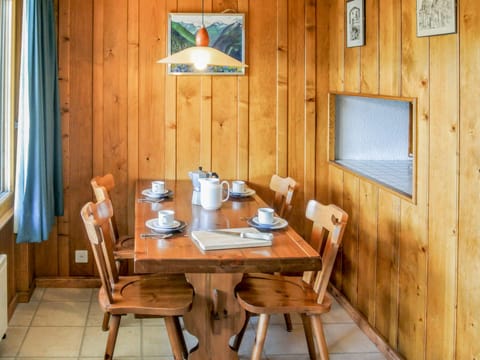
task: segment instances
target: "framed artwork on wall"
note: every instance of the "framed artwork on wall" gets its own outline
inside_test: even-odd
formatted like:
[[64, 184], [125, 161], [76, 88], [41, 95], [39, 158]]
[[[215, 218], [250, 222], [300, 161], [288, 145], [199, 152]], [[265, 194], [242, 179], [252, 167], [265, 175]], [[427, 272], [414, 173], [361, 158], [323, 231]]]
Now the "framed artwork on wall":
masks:
[[417, 0], [416, 16], [417, 18], [417, 36], [420, 37], [456, 33], [456, 0]]
[[364, 0], [348, 0], [346, 4], [346, 44], [347, 48], [356, 47], [365, 45], [365, 7]]
[[[195, 46], [195, 35], [202, 25], [202, 20], [209, 34], [209, 46], [221, 51], [243, 63], [245, 55], [245, 41], [244, 14], [230, 13], [205, 13], [203, 19], [201, 13], [170, 13], [168, 23], [167, 51], [169, 56], [189, 47]], [[185, 75], [244, 75], [246, 68], [222, 66], [209, 66], [204, 70], [196, 70], [193, 65], [183, 64], [168, 64], [168, 74]]]

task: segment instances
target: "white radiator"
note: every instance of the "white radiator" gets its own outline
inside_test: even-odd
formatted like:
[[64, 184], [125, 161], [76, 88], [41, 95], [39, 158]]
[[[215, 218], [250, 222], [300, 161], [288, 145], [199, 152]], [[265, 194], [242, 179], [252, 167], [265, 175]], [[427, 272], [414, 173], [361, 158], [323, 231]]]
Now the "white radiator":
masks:
[[7, 256], [3, 254], [0, 254], [0, 341], [6, 333], [8, 322], [8, 313], [7, 290]]

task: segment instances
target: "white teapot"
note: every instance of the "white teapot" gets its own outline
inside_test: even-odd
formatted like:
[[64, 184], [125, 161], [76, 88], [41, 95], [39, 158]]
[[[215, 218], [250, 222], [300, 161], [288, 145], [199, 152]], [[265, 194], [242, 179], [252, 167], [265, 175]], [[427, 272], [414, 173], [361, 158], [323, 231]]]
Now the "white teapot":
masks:
[[[220, 208], [223, 202], [227, 201], [229, 197], [229, 182], [225, 181], [220, 182], [218, 178], [203, 178], [199, 180], [201, 189], [200, 193], [201, 203], [202, 207], [207, 210], [215, 210]], [[222, 190], [226, 184], [226, 196], [225, 199], [222, 195]]]

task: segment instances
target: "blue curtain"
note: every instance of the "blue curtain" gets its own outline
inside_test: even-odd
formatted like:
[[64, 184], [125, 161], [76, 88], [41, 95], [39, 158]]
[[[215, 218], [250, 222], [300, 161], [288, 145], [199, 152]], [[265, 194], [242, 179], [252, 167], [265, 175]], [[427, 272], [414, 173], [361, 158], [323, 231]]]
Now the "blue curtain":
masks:
[[55, 19], [53, 5], [53, 0], [24, 0], [19, 100], [17, 154], [15, 192], [15, 229], [18, 243], [29, 242], [39, 242], [47, 240], [56, 216], [63, 216], [63, 191], [60, 106], [59, 99]]

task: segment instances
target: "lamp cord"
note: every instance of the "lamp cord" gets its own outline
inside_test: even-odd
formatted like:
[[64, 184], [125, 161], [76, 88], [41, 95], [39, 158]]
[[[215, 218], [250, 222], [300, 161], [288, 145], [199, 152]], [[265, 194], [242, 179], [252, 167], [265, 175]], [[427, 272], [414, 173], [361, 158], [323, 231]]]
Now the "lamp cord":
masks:
[[204, 22], [204, 0], [202, 0], [202, 26], [205, 27]]

